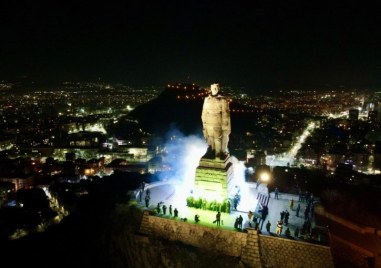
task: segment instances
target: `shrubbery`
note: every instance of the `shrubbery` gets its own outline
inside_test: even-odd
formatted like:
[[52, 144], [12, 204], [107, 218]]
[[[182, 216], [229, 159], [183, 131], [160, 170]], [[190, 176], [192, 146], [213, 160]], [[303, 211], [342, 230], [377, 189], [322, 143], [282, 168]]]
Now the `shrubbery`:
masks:
[[216, 200], [210, 201], [200, 198], [195, 199], [193, 196], [189, 196], [186, 200], [188, 208], [189, 207], [193, 207], [199, 209], [205, 210], [218, 211], [228, 213], [230, 213], [231, 207], [231, 201], [228, 199], [226, 199], [222, 202], [217, 202]]

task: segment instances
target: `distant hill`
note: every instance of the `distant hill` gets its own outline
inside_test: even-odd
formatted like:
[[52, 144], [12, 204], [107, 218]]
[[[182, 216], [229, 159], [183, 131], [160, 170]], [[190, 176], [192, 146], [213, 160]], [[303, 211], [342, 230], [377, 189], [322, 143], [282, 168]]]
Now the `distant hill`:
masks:
[[[193, 134], [196, 135], [202, 135], [202, 126], [201, 115], [204, 98], [208, 95], [208, 91], [194, 84], [178, 84], [176, 85], [168, 85], [162, 93], [156, 98], [147, 103], [140, 106], [133, 110], [129, 115], [137, 119], [144, 129], [152, 133], [161, 135], [165, 134], [170, 130], [176, 129], [187, 135]], [[250, 109], [233, 101], [230, 104], [232, 131], [232, 135], [243, 133], [251, 128], [254, 129], [255, 125], [253, 121], [253, 113], [242, 112]], [[241, 112], [233, 112], [237, 110]]]

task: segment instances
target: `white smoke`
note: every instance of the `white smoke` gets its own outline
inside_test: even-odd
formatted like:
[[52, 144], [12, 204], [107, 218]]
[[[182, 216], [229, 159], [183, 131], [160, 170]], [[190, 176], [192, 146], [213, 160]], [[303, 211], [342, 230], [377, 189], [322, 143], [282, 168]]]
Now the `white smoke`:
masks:
[[[165, 146], [166, 156], [164, 159], [165, 164], [171, 166], [172, 172], [166, 174], [165, 179], [173, 184], [175, 188], [175, 194], [172, 198], [172, 202], [180, 211], [186, 207], [186, 198], [194, 194], [194, 187], [196, 170], [203, 155], [206, 153], [208, 146], [204, 139], [199, 136], [194, 135], [188, 136], [184, 136], [180, 131], [174, 130], [169, 133]], [[236, 192], [240, 195], [241, 201], [238, 207], [242, 211], [254, 210], [257, 204], [257, 201], [254, 197], [245, 179], [245, 175], [247, 169], [242, 161], [240, 161], [235, 157], [231, 155], [231, 161], [233, 165], [233, 173], [234, 175], [232, 181], [234, 188], [228, 193], [229, 197], [233, 197]]]
[[232, 181], [232, 182], [235, 187], [233, 187], [237, 190], [234, 192], [230, 192], [229, 195], [231, 198], [237, 191], [240, 196], [241, 201], [240, 202], [238, 206], [238, 209], [242, 211], [246, 211], [253, 210], [253, 206], [255, 208], [257, 203], [257, 199], [253, 199], [252, 193], [251, 195], [250, 190], [245, 178], [247, 170], [247, 169], [243, 162], [238, 160], [236, 157], [232, 156], [231, 159], [232, 165], [233, 163], [234, 175]]
[[172, 167], [172, 172], [168, 180], [172, 182], [176, 186], [174, 201], [178, 207], [185, 206], [186, 204], [186, 198], [192, 194], [194, 188], [194, 184], [196, 169], [202, 156], [206, 153], [208, 145], [203, 138], [195, 135], [185, 136], [179, 131], [176, 130], [169, 133], [165, 147], [167, 154], [166, 163]]

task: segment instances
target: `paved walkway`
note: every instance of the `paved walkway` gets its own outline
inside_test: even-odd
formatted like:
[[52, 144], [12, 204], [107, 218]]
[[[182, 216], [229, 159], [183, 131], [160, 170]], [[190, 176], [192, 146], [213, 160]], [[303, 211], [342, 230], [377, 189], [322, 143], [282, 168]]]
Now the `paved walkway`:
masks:
[[[306, 204], [305, 202], [299, 202], [297, 195], [283, 193], [279, 193], [278, 199], [274, 199], [274, 193], [272, 192], [268, 201], [269, 213], [264, 223], [259, 226], [263, 234], [275, 235], [277, 222], [280, 218], [280, 213], [287, 210], [289, 213], [289, 224], [284, 226], [282, 233], [283, 237], [288, 226], [292, 236], [294, 236], [294, 232], [297, 226], [301, 229], [305, 220], [304, 215]], [[187, 193], [181, 193], [178, 195], [174, 184], [161, 184], [150, 188], [151, 196], [149, 208], [154, 210], [159, 202], [161, 202], [167, 206], [167, 210], [166, 215], [160, 215], [164, 217], [170, 217], [169, 214], [168, 208], [172, 203], [173, 211], [176, 207], [179, 211], [179, 219], [186, 218], [189, 222], [194, 223], [194, 214], [200, 214], [200, 224], [209, 225], [213, 226], [212, 222], [215, 218], [216, 211], [205, 211], [198, 209], [186, 207], [186, 201]], [[253, 212], [258, 211], [258, 191], [255, 183], [247, 183], [248, 189], [245, 200], [242, 200], [238, 206], [236, 211], [232, 210], [230, 214], [222, 213], [221, 219], [224, 221], [224, 228], [234, 229], [234, 224], [236, 217], [240, 215], [244, 218], [243, 229], [250, 227], [247, 215], [249, 210]], [[146, 193], [144, 192], [141, 203], [139, 200], [139, 196], [137, 195], [138, 204], [143, 208], [145, 208], [145, 203], [144, 198]], [[268, 220], [271, 224], [270, 233], [267, 232], [265, 226]], [[296, 209], [299, 203], [301, 208], [300, 207], [299, 217], [296, 216]], [[292, 210], [290, 207], [290, 200], [294, 199], [294, 205]], [[314, 222], [312, 217], [312, 227], [314, 227]]]

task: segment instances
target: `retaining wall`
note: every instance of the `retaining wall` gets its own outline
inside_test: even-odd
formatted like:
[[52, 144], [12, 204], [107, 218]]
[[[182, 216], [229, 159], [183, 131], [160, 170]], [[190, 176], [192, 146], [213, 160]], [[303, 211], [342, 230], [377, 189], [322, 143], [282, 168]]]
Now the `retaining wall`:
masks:
[[231, 256], [240, 257], [242, 262], [248, 267], [323, 267], [328, 268], [333, 267], [333, 261], [330, 249], [329, 247], [298, 241], [263, 235], [260, 235], [257, 230], [251, 229], [246, 229], [246, 232], [239, 232], [226, 230], [158, 217], [149, 215], [149, 211], [145, 211], [143, 216], [140, 233], [155, 237], [159, 237], [171, 241], [178, 241], [198, 248], [221, 253]]

